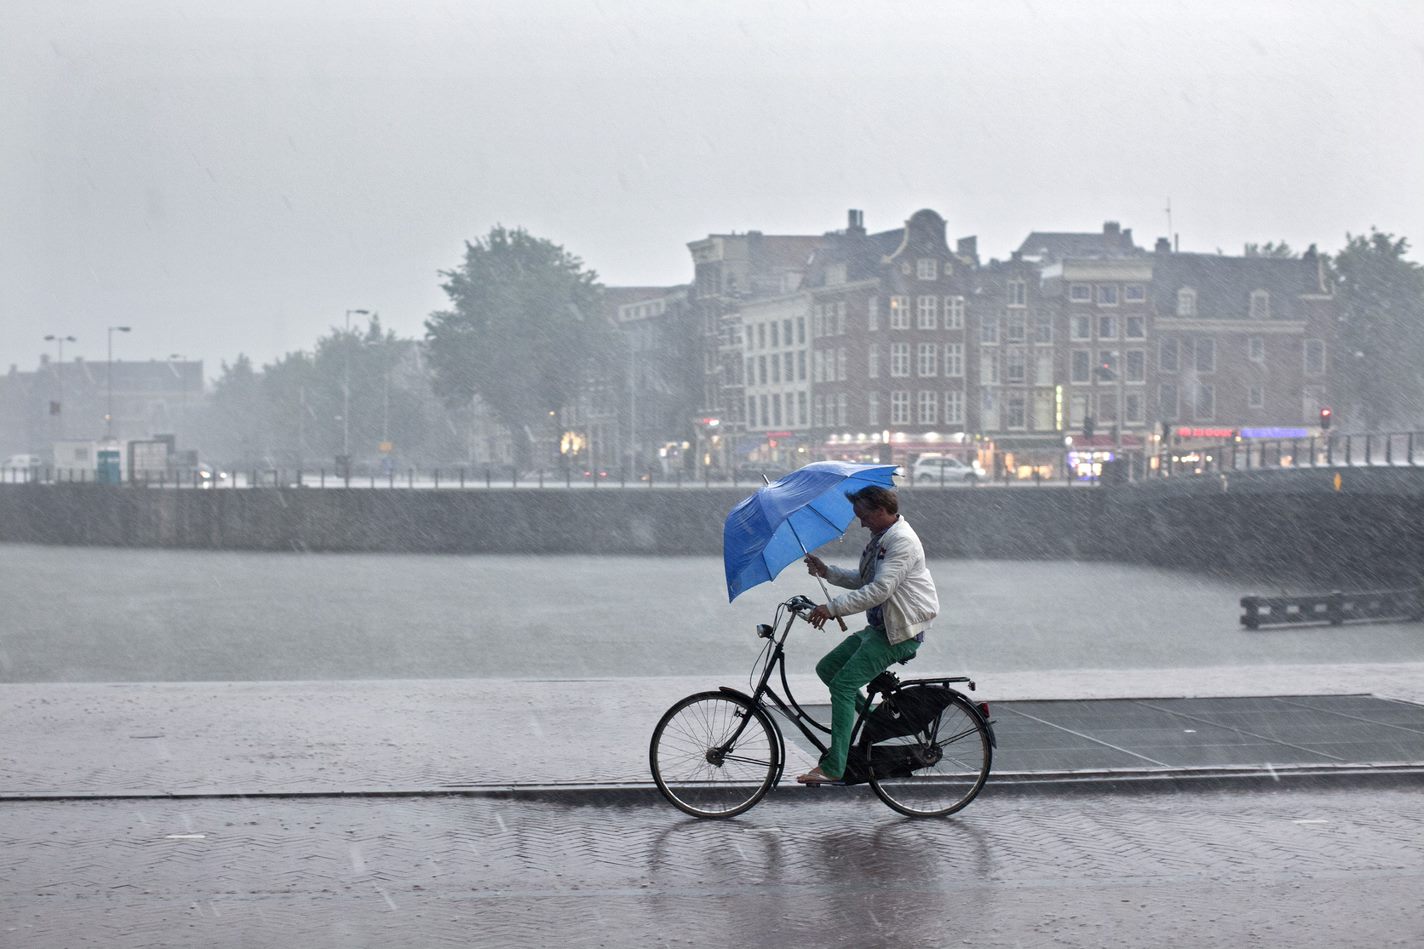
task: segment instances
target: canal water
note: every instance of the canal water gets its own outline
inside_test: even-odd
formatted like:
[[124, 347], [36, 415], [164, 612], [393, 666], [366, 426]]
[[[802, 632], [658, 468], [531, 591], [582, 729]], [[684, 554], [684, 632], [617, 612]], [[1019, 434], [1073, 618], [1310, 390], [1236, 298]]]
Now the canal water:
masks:
[[[0, 682], [242, 681], [425, 678], [574, 678], [744, 674], [761, 647], [754, 625], [769, 621], [778, 601], [798, 592], [819, 600], [817, 585], [798, 565], [727, 604], [720, 558], [468, 556], [262, 553], [0, 545]], [[1238, 625], [1240, 595], [1277, 592], [1253, 583], [1108, 563], [933, 560], [943, 610], [912, 668], [916, 672], [1143, 669], [1420, 660], [1418, 624], [1301, 628], [1248, 633]], [[808, 673], [834, 638], [798, 623], [791, 671]], [[860, 546], [854, 535], [829, 557], [853, 565]]]

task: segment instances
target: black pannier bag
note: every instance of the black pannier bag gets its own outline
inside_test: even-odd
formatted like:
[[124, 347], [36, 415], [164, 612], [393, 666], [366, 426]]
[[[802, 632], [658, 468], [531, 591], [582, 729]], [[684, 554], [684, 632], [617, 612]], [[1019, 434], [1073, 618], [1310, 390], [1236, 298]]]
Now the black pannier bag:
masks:
[[948, 688], [932, 685], [912, 686], [899, 689], [869, 714], [863, 727], [863, 740], [873, 744], [914, 734], [924, 729], [952, 703], [954, 693]]

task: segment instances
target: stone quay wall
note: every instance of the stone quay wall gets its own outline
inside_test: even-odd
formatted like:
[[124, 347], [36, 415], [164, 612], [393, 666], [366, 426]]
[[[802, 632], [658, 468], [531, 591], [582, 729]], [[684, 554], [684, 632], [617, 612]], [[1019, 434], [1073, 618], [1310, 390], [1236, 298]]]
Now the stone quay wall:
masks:
[[[749, 492], [747, 488], [314, 489], [310, 488], [165, 489], [68, 484], [0, 486], [0, 542], [206, 549], [556, 554], [717, 555], [720, 551], [725, 514]], [[1424, 573], [1424, 469], [1369, 469], [1345, 472], [1339, 489], [1330, 470], [1234, 473], [1228, 478], [1174, 479], [1111, 487], [1023, 486], [901, 490], [902, 510], [915, 526], [930, 557], [992, 559], [1103, 559], [1262, 577], [1293, 576], [1312, 580], [1383, 584], [1416, 583]]]

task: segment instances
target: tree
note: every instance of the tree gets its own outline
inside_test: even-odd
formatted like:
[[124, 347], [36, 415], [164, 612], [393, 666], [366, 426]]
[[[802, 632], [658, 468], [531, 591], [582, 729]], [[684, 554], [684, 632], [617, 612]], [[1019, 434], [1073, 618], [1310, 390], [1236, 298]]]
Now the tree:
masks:
[[453, 309], [433, 313], [425, 325], [434, 389], [450, 408], [467, 406], [477, 393], [512, 435], [517, 464], [528, 467], [533, 455], [533, 442], [540, 434], [555, 435], [562, 426], [562, 415], [583, 388], [592, 361], [606, 358], [611, 332], [597, 316], [600, 290], [595, 273], [584, 269], [581, 260], [550, 241], [532, 236], [524, 230], [495, 226], [483, 240], [466, 244], [463, 264], [456, 270], [440, 272]]
[[1244, 247], [1244, 257], [1260, 257], [1280, 259], [1293, 259], [1299, 257], [1285, 241], [1277, 243], [1268, 241], [1264, 244], [1246, 243]]
[[1424, 417], [1424, 268], [1404, 258], [1409, 246], [1406, 239], [1372, 230], [1368, 237], [1347, 235], [1347, 245], [1330, 263], [1340, 303], [1341, 332], [1339, 337], [1341, 352], [1336, 355], [1336, 370], [1352, 400], [1353, 413], [1368, 430], [1388, 426], [1417, 426]]

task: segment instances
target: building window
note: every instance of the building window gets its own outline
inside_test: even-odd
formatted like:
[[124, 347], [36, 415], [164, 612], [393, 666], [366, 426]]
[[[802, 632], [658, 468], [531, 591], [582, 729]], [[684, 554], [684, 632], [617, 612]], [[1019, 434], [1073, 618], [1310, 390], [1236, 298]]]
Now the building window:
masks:
[[950, 343], [945, 346], [944, 360], [945, 376], [953, 378], [961, 378], [964, 373], [964, 345], [960, 343]]
[[1101, 306], [1114, 306], [1118, 305], [1118, 286], [1111, 284], [1097, 286], [1097, 303]]
[[868, 378], [874, 379], [879, 377], [879, 346], [876, 344], [872, 344], [868, 347], [867, 356], [867, 374]]
[[759, 424], [756, 412], [756, 400], [754, 396], [747, 397], [747, 416], [748, 424], [755, 429]]
[[783, 374], [786, 381], [789, 382], [794, 381], [795, 377], [794, 370], [794, 355], [790, 352], [786, 352], [782, 354], [783, 362]]
[[1205, 373], [1211, 373], [1215, 371], [1215, 340], [1210, 338], [1202, 338], [1195, 341], [1195, 367], [1198, 372]]
[[1089, 351], [1084, 349], [1075, 349], [1071, 351], [1070, 362], [1070, 382], [1076, 384], [1085, 384], [1091, 381], [1091, 355]]
[[999, 354], [997, 350], [986, 350], [981, 352], [980, 383], [986, 385], [993, 385], [1000, 383], [999, 372]]
[[1054, 415], [1055, 400], [1053, 390], [1036, 390], [1034, 396], [1032, 427], [1038, 431], [1051, 431], [1055, 430]]
[[805, 425], [809, 422], [807, 410], [807, 393], [803, 391], [797, 393], [798, 424]]
[[1038, 347], [1035, 351], [1035, 371], [1034, 384], [1042, 386], [1054, 385], [1054, 350], [1042, 347]]
[[758, 362], [758, 382], [764, 385], [769, 383], [769, 373], [766, 355], [757, 356]]
[[843, 347], [837, 350], [836, 355], [836, 375], [838, 380], [843, 382], [848, 380], [847, 363], [847, 349]]
[[1197, 394], [1195, 410], [1195, 419], [1201, 421], [1207, 421], [1215, 419], [1214, 385], [1208, 384], [1199, 384], [1197, 388]]
[[847, 328], [847, 303], [842, 300], [835, 305], [836, 309], [836, 335], [845, 335]]
[[1253, 361], [1258, 362], [1263, 362], [1265, 358], [1264, 338], [1258, 336], [1248, 337], [1248, 358]]
[[768, 397], [765, 395], [758, 396], [759, 412], [760, 419], [763, 426], [769, 426], [771, 423], [768, 408]]
[[1159, 370], [1163, 372], [1176, 372], [1179, 368], [1179, 343], [1176, 337], [1163, 337], [1159, 343]]
[[1253, 408], [1264, 408], [1264, 387], [1260, 385], [1251, 385], [1248, 390], [1248, 407]]
[[917, 328], [923, 330], [936, 330], [938, 319], [938, 309], [939, 297], [931, 295], [922, 295], [917, 298]]
[[758, 350], [767, 348], [766, 324], [758, 324], [756, 328], [757, 348]]
[[999, 339], [999, 329], [997, 316], [985, 314], [980, 317], [980, 343], [986, 345], [997, 344]]
[[878, 297], [873, 296], [868, 299], [867, 308], [868, 331], [876, 331], [879, 329], [879, 316]]
[[916, 275], [918, 279], [925, 280], [932, 280], [937, 279], [938, 273], [938, 261], [933, 258], [919, 258], [916, 262]]
[[754, 371], [755, 361], [755, 357], [748, 356], [746, 359], [746, 381], [749, 383], [754, 383], [755, 379]]
[[1145, 339], [1145, 318], [1141, 316], [1127, 316], [1124, 320], [1124, 334], [1125, 338], [1138, 340]]
[[1165, 383], [1159, 386], [1157, 414], [1160, 420], [1171, 422], [1178, 418], [1178, 394], [1177, 385], [1170, 383]]
[[895, 330], [908, 329], [910, 324], [909, 296], [897, 296], [890, 297], [890, 329]]
[[1007, 428], [1020, 430], [1025, 429], [1027, 424], [1026, 413], [1026, 394], [1021, 391], [1010, 391], [1005, 396], [1004, 402], [1005, 406], [1005, 423]]
[[1270, 318], [1270, 296], [1268, 291], [1259, 289], [1252, 292], [1250, 298], [1250, 319], [1266, 320]]
[[1070, 340], [1082, 341], [1091, 339], [1091, 317], [1085, 314], [1075, 314], [1070, 317]]
[[880, 425], [879, 416], [879, 392], [872, 391], [867, 394], [867, 424], [873, 427]]
[[775, 322], [770, 324], [770, 344], [771, 348], [780, 348], [780, 343], [779, 324]]
[[1005, 381], [1010, 384], [1021, 384], [1025, 382], [1026, 366], [1026, 351], [1021, 347], [1009, 347], [1005, 354]]
[[839, 425], [843, 426], [847, 424], [848, 412], [848, 393], [841, 393], [836, 396], [837, 412], [837, 420]]
[[771, 379], [769, 380], [773, 383], [779, 383], [782, 381], [781, 362], [774, 353], [770, 358]]
[[807, 371], [806, 367], [807, 363], [805, 350], [801, 350], [797, 352], [797, 376], [798, 380], [804, 382], [807, 378]]
[[1034, 314], [1034, 343], [1039, 344], [1052, 344], [1054, 340], [1053, 326], [1051, 314], [1039, 312]]
[[815, 395], [813, 401], [813, 425], [817, 427], [823, 427], [825, 424], [824, 411], [824, 399], [822, 395]]
[[1191, 317], [1197, 315], [1197, 299], [1196, 290], [1189, 288], [1183, 288], [1178, 291], [1176, 315], [1180, 317]]
[[938, 376], [938, 345], [931, 343], [922, 343], [917, 345], [917, 375], [922, 378]]
[[819, 338], [824, 335], [824, 320], [823, 307], [820, 305], [814, 305], [812, 311], [812, 339]]
[[1026, 283], [1022, 280], [1012, 280], [1008, 282], [1008, 306], [1013, 307], [1022, 307], [1026, 306]]
[[1079, 303], [1091, 303], [1092, 299], [1092, 290], [1091, 285], [1078, 283], [1070, 284], [1069, 291], [1069, 298], [1072, 302]]
[[1115, 392], [1104, 392], [1097, 395], [1097, 409], [1096, 420], [1100, 423], [1111, 423], [1118, 421], [1117, 408], [1117, 398]]
[[1125, 372], [1125, 381], [1129, 383], [1140, 383], [1145, 382], [1146, 353], [1143, 349], [1127, 350], [1124, 368]]
[[988, 388], [981, 389], [980, 422], [981, 429], [990, 431], [999, 429], [999, 420], [998, 401], [995, 390]]
[[1027, 337], [1027, 314], [1021, 311], [1017, 311], [1006, 314], [1005, 338], [1008, 343], [1023, 343]]
[[945, 415], [944, 420], [947, 425], [964, 425], [964, 395], [962, 391], [954, 390], [945, 392]]
[[1140, 284], [1129, 284], [1124, 287], [1123, 298], [1125, 303], [1140, 303], [1145, 301], [1145, 287]]
[[1110, 350], [1099, 350], [1097, 354], [1097, 381], [1104, 384], [1117, 381], [1117, 374], [1120, 370], [1118, 352]]
[[906, 390], [891, 391], [891, 415], [890, 424], [895, 425], [904, 425], [910, 423], [910, 393]]
[[938, 422], [938, 392], [934, 390], [920, 390], [917, 396], [918, 407], [917, 412], [918, 423], [924, 425], [932, 425]]
[[1140, 392], [1126, 392], [1124, 396], [1125, 424], [1140, 424], [1144, 421], [1143, 396]]
[[799, 317], [796, 319], [797, 339], [797, 344], [804, 345], [806, 341], [806, 322], [804, 317]]
[[944, 329], [949, 330], [961, 330], [964, 324], [965, 302], [963, 296], [950, 296], [945, 298], [945, 322]]
[[908, 377], [910, 373], [910, 343], [892, 343], [890, 349], [890, 375], [895, 378]]
[[1325, 372], [1326, 360], [1326, 351], [1324, 341], [1319, 339], [1305, 339], [1304, 344], [1304, 370], [1307, 375], [1320, 375]]
[[1098, 339], [1116, 339], [1118, 334], [1117, 331], [1117, 319], [1113, 316], [1099, 316], [1097, 321], [1098, 327]]
[[771, 403], [772, 413], [772, 424], [779, 428], [783, 425], [782, 410], [782, 398], [781, 394], [777, 394], [772, 397]]

